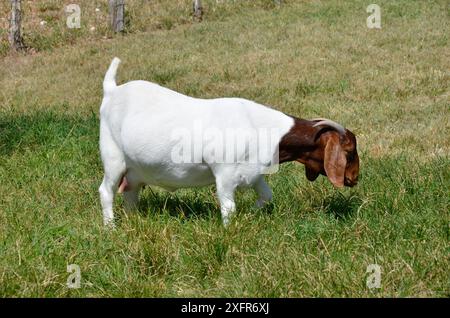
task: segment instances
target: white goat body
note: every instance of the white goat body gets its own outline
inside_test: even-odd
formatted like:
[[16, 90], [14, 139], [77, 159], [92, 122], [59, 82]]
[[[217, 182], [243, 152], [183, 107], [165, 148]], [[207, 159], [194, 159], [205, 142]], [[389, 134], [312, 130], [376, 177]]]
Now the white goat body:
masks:
[[[277, 158], [277, 144], [294, 124], [293, 118], [281, 112], [245, 99], [235, 98], [201, 99], [190, 97], [146, 81], [132, 81], [117, 87], [115, 77], [120, 60], [115, 57], [105, 76], [104, 83], [104, 96], [100, 110], [100, 148], [104, 169], [104, 180], [99, 188], [105, 225], [113, 222], [113, 198], [121, 182], [126, 182], [124, 194], [126, 208], [134, 208], [137, 203], [139, 190], [143, 184], [159, 186], [170, 191], [185, 187], [204, 186], [215, 183], [220, 204], [223, 222], [227, 224], [231, 215], [235, 211], [234, 192], [238, 186], [252, 186], [257, 192], [259, 196], [257, 204], [261, 206], [272, 197], [270, 189], [264, 180], [263, 173]], [[184, 156], [177, 152], [182, 144], [186, 146], [184, 150], [191, 148], [192, 155]], [[230, 133], [241, 132], [236, 139], [225, 140]], [[234, 152], [232, 160], [217, 160], [218, 157], [226, 159], [230, 152]], [[257, 144], [267, 145], [265, 153], [258, 147], [251, 147]], [[246, 144], [246, 147], [237, 147], [231, 144], [237, 141]], [[217, 141], [224, 139], [224, 143], [217, 148]], [[180, 162], [180, 158], [191, 159]]]

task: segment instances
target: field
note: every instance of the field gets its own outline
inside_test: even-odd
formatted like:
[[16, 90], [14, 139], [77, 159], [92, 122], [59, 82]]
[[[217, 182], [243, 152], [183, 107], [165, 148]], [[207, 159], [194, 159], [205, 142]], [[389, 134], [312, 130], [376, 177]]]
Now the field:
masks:
[[[0, 34], [0, 151], [0, 297], [409, 297], [450, 297], [449, 243], [450, 147], [450, 8], [447, 1], [376, 1], [381, 8], [382, 29], [367, 28], [366, 1], [284, 1], [280, 7], [269, 1], [205, 1], [206, 13], [203, 22], [193, 22], [189, 14], [191, 1], [137, 1], [130, 5], [128, 32], [124, 36], [108, 34], [104, 18], [95, 17], [95, 4], [106, 6], [102, 1], [78, 1], [88, 7], [80, 30], [65, 29], [64, 1], [26, 1], [24, 11], [34, 18], [25, 23], [26, 41], [33, 48], [26, 54], [9, 53], [6, 48], [4, 28]], [[104, 228], [97, 190], [103, 174], [98, 149], [99, 112], [104, 74], [113, 56], [121, 57], [118, 83], [136, 79], [150, 80], [191, 96], [206, 98], [236, 96], [250, 99], [302, 118], [326, 117], [341, 123], [357, 134], [361, 164], [360, 183], [353, 189], [336, 190], [323, 176], [313, 183], [307, 181], [302, 164], [283, 164], [277, 174], [266, 177], [274, 192], [273, 204], [261, 211], [253, 207], [256, 195], [250, 190], [238, 192], [237, 214], [229, 228], [223, 229], [214, 187], [168, 193], [156, 188], [143, 190], [138, 213], [128, 214], [123, 211], [121, 195], [116, 197], [117, 228], [111, 232]], [[81, 272], [81, 285], [79, 289], [67, 288], [68, 264], [78, 264]], [[371, 263], [381, 267], [381, 288], [370, 288], [365, 284], [371, 273], [365, 271]], [[45, 30], [39, 31], [39, 20], [51, 16]], [[0, 10], [6, 18], [7, 6], [3, 3]]]

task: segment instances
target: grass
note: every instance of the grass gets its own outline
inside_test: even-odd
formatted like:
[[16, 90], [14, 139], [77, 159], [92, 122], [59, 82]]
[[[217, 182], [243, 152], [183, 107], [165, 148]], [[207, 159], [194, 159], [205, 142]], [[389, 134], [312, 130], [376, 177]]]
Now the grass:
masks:
[[[157, 0], [159, 18], [150, 16], [148, 21], [164, 21], [170, 28], [138, 28], [146, 22], [135, 17], [129, 22], [136, 27], [125, 36], [83, 35], [84, 29], [73, 41], [63, 36], [46, 35], [49, 42], [32, 54], [22, 55], [6, 53], [0, 61], [0, 253], [0, 296], [7, 297], [171, 296], [288, 297], [446, 297], [450, 297], [449, 260], [449, 108], [450, 59], [448, 47], [449, 16], [445, 1], [428, 2], [406, 1], [378, 1], [382, 11], [382, 30], [368, 30], [365, 24], [367, 3], [360, 1], [287, 1], [279, 8], [265, 2], [228, 2], [214, 7], [211, 1], [203, 23], [193, 24], [181, 1], [165, 6]], [[361, 181], [355, 189], [336, 190], [322, 177], [312, 184], [305, 179], [303, 166], [294, 163], [283, 165], [278, 173], [266, 178], [274, 191], [274, 202], [262, 211], [253, 208], [255, 196], [250, 190], [238, 193], [238, 214], [227, 230], [222, 227], [213, 187], [169, 193], [148, 187], [142, 192], [139, 212], [127, 215], [122, 209], [122, 197], [116, 199], [117, 230], [107, 232], [103, 227], [97, 190], [102, 176], [98, 147], [98, 110], [102, 95], [100, 82], [113, 55], [123, 60], [118, 80], [144, 79], [158, 82], [178, 91], [199, 97], [238, 96], [251, 99], [304, 118], [328, 117], [344, 124], [358, 135], [361, 160]], [[366, 288], [367, 266], [376, 263], [382, 267], [381, 289]], [[80, 289], [67, 289], [67, 264], [79, 264], [82, 277]], [[58, 6], [40, 4], [40, 15], [55, 11]]]

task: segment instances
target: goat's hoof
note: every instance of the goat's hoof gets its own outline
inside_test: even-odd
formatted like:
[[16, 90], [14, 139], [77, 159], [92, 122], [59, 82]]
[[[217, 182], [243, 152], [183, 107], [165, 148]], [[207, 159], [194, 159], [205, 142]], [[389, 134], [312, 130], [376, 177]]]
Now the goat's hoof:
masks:
[[105, 219], [104, 222], [104, 227], [109, 230], [112, 230], [116, 228], [115, 224], [113, 219]]
[[228, 227], [230, 223], [230, 221], [228, 217], [227, 218], [223, 218], [223, 225], [225, 229], [228, 228]]
[[258, 208], [264, 208], [266, 206], [270, 205], [272, 201], [269, 199], [258, 199], [255, 203], [255, 207]]

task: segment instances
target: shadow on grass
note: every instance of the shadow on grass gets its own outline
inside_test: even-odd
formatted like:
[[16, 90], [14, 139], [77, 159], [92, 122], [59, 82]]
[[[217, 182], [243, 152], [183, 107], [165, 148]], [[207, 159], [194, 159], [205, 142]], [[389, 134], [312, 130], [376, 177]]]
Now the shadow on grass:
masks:
[[208, 201], [199, 193], [186, 194], [182, 193], [158, 192], [151, 190], [144, 195], [141, 194], [139, 204], [138, 213], [143, 216], [147, 216], [150, 214], [167, 214], [173, 217], [184, 219], [194, 219], [199, 217], [204, 218], [212, 218], [220, 214], [218, 205], [214, 202]]
[[327, 213], [333, 215], [336, 219], [343, 220], [353, 217], [363, 202], [357, 193], [353, 193], [347, 196], [340, 192], [336, 192], [331, 196], [327, 197], [323, 200], [321, 208]]
[[[186, 220], [200, 218], [206, 219], [217, 218], [221, 218], [219, 203], [215, 200], [216, 196], [215, 191], [209, 191], [205, 194], [204, 190], [195, 190], [191, 193], [173, 192], [175, 193], [165, 192], [156, 192], [152, 190], [146, 191], [145, 195], [140, 194], [138, 213], [143, 216], [147, 216], [152, 213], [157, 214], [167, 214], [174, 217]], [[243, 211], [242, 202], [237, 202], [237, 213], [243, 212], [257, 214], [263, 214], [272, 215], [275, 209], [275, 205], [272, 201], [265, 204], [263, 208], [258, 208], [252, 203], [251, 207], [247, 210]]]
[[72, 115], [58, 114], [52, 111], [42, 111], [30, 114], [22, 114], [0, 113], [0, 155], [9, 155], [16, 151], [22, 152], [28, 149], [35, 149], [41, 147], [47, 148], [61, 145], [68, 138], [82, 138], [84, 143], [88, 142], [90, 146], [96, 147], [98, 138], [98, 124], [99, 120], [95, 114], [91, 114], [91, 116], [76, 116]]

